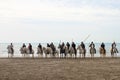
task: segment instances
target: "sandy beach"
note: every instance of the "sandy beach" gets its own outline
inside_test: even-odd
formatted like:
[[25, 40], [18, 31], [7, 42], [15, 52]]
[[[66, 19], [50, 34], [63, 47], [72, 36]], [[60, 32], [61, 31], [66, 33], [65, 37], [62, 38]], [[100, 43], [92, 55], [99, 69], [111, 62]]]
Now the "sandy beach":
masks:
[[98, 58], [90, 59], [92, 58], [80, 59], [44, 59], [34, 58], [36, 59], [28, 58], [15, 58], [11, 59], [5, 58], [1, 58], [0, 61], [0, 80], [120, 80], [120, 58]]

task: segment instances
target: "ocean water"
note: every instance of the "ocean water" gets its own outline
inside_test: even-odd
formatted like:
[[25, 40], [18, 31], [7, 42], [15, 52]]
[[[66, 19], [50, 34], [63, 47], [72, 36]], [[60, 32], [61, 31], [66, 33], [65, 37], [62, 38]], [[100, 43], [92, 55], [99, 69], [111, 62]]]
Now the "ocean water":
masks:
[[[0, 43], [0, 57], [7, 57], [8, 55], [7, 50], [7, 46], [11, 43]], [[22, 43], [13, 43], [14, 49], [15, 50], [14, 57], [22, 57], [22, 55], [20, 53], [20, 48], [22, 45]], [[111, 56], [110, 52], [111, 46], [112, 43], [105, 43], [105, 47], [107, 52], [106, 56], [109, 57]], [[95, 45], [97, 53], [96, 52], [95, 57], [100, 57], [99, 50], [101, 43], [95, 43]], [[37, 53], [36, 55], [37, 51], [37, 47], [39, 43], [31, 43], [35, 52], [35, 57], [37, 57]], [[89, 44], [91, 43], [85, 43], [86, 48], [87, 52], [86, 55], [88, 57], [90, 57], [89, 48]], [[120, 52], [120, 47], [120, 43], [117, 43], [116, 42], [118, 51]], [[43, 47], [46, 47], [47, 45], [47, 43], [41, 43]], [[59, 44], [60, 43], [54, 43], [54, 44], [57, 48]], [[120, 57], [120, 53], [119, 54], [118, 52], [117, 54], [117, 57]], [[78, 44], [80, 43], [76, 43], [76, 46], [80, 45]], [[28, 43], [26, 43], [26, 46], [28, 46]], [[79, 56], [79, 53], [76, 54]], [[60, 50], [58, 48], [56, 49]]]

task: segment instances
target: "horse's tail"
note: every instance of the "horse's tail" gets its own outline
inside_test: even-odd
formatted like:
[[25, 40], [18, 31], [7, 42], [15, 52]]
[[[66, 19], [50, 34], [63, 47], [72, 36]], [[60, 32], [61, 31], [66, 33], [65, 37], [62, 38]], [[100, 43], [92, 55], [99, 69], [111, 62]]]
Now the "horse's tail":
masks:
[[14, 54], [14, 50], [15, 49], [11, 48], [11, 53]]

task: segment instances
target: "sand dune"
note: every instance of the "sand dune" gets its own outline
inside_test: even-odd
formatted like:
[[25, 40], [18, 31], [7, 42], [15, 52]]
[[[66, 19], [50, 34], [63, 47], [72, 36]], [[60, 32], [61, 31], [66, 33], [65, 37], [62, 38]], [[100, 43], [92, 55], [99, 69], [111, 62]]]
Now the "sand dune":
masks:
[[0, 80], [120, 80], [120, 58], [99, 58], [89, 59], [91, 58], [83, 59], [42, 59], [34, 58], [36, 59], [28, 58], [29, 59], [21, 58], [15, 58], [11, 59], [5, 58], [1, 58], [0, 61]]

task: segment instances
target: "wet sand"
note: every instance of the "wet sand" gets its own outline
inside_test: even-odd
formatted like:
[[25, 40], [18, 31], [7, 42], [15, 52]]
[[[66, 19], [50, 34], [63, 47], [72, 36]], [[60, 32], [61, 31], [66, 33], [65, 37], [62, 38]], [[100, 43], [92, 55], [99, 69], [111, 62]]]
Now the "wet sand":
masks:
[[82, 59], [42, 59], [34, 58], [36, 59], [28, 58], [15, 58], [11, 59], [5, 58], [0, 58], [0, 80], [120, 80], [120, 58], [98, 58], [90, 59], [92, 58]]

